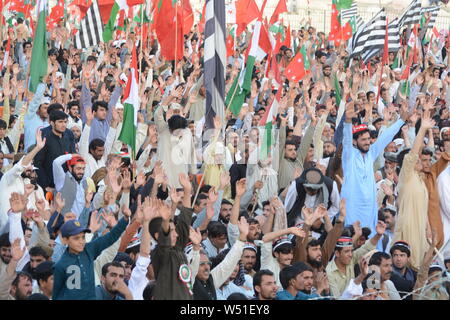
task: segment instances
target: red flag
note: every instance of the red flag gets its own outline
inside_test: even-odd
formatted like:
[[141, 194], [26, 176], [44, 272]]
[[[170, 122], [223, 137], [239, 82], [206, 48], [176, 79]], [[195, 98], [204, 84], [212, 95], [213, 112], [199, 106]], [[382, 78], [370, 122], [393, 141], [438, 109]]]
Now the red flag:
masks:
[[337, 9], [335, 4], [332, 4], [331, 26], [331, 29], [329, 35], [329, 41], [334, 41], [335, 46], [339, 46], [342, 39], [342, 34], [341, 25], [338, 17], [339, 13]]
[[298, 52], [289, 64], [285, 70], [284, 73], [287, 79], [297, 82], [301, 80], [306, 74], [306, 72], [304, 66], [303, 56], [301, 52]]
[[192, 8], [189, 0], [182, 0], [181, 4], [183, 9], [183, 33], [184, 35], [189, 34], [193, 26], [194, 22], [194, 17]]
[[270, 70], [273, 71], [274, 77], [274, 78], [278, 84], [279, 85], [281, 86], [282, 82], [281, 75], [279, 68], [279, 65], [276, 59], [276, 54], [273, 54], [271, 59], [270, 62]]
[[159, 12], [158, 12], [155, 24], [155, 28], [158, 40], [161, 46], [161, 54], [168, 60], [179, 60], [183, 57], [184, 51], [183, 23], [182, 16], [182, 10], [176, 10], [175, 6], [172, 6], [172, 0], [162, 1], [162, 3]]
[[388, 18], [386, 18], [385, 35], [384, 45], [382, 61], [382, 67], [380, 71], [380, 76], [378, 88], [377, 99], [377, 103], [379, 100], [379, 99], [381, 91], [383, 69], [384, 68], [387, 63], [388, 65], [389, 57], [388, 38]]
[[349, 22], [348, 21], [342, 30], [342, 34], [343, 38], [344, 41], [348, 41], [352, 36], [353, 30]]
[[233, 55], [235, 50], [234, 47], [234, 40], [231, 34], [229, 34], [226, 40], [227, 57], [229, 57]]
[[64, 0], [58, 0], [57, 4], [53, 7], [47, 21], [47, 27], [50, 31], [51, 30], [56, 27], [57, 24], [63, 19], [64, 15]]
[[286, 0], [279, 0], [279, 2], [272, 15], [270, 20], [270, 24], [273, 24], [279, 20], [279, 15], [282, 13], [287, 12]]
[[291, 48], [291, 32], [290, 25], [289, 23], [287, 30], [285, 39], [283, 43], [281, 44], [283, 45], [287, 47], [287, 48]]
[[237, 0], [235, 4], [236, 8], [236, 23], [238, 26], [236, 36], [239, 36], [245, 29], [249, 23], [261, 16], [259, 9], [254, 0]]

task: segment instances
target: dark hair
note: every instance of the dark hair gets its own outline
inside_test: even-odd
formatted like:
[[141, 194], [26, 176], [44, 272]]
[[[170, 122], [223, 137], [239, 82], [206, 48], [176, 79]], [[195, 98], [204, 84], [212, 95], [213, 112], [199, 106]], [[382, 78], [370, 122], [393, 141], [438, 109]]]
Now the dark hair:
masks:
[[290, 243], [280, 244], [276, 249], [272, 250], [275, 252], [286, 254], [291, 253], [293, 250], [293, 245]]
[[108, 104], [104, 101], [96, 101], [93, 103], [92, 110], [93, 112], [97, 112], [99, 107], [106, 108], [104, 109], [108, 110]]
[[[398, 250], [402, 252], [407, 254], [407, 257], [410, 257], [410, 251], [407, 247], [402, 245], [395, 244], [391, 247], [390, 252], [391, 256], [393, 256], [393, 252], [396, 250]], [[406, 243], [402, 241], [398, 241], [397, 243]]]
[[391, 259], [391, 256], [388, 254], [384, 252], [375, 252], [370, 259], [369, 264], [369, 266], [374, 265], [380, 266], [383, 258], [385, 260]]
[[423, 155], [428, 155], [432, 157], [433, 156], [433, 152], [431, 150], [424, 148], [421, 153]]
[[2, 119], [0, 119], [0, 129], [7, 129], [8, 126], [7, 125], [6, 121], [5, 121]]
[[89, 56], [88, 56], [86, 61], [88, 62], [93, 61], [95, 61], [96, 63], [97, 59], [95, 56], [91, 55]]
[[201, 187], [199, 191], [199, 194], [206, 193], [210, 192], [208, 191], [213, 187], [210, 185], [205, 185]]
[[171, 131], [174, 131], [178, 129], [184, 129], [188, 126], [187, 121], [185, 118], [179, 115], [174, 115], [167, 121], [170, 132]]
[[262, 204], [263, 209], [265, 206], [270, 205], [270, 201], [263, 201]]
[[229, 205], [233, 205], [231, 202], [226, 199], [223, 199], [221, 203], [221, 205], [225, 205], [223, 204]]
[[259, 221], [254, 218], [247, 218], [247, 222], [249, 225], [258, 224], [259, 224]]
[[71, 101], [67, 104], [68, 111], [69, 110], [74, 106], [77, 106], [79, 108], [80, 106], [79, 101], [75, 100]]
[[92, 150], [94, 150], [94, 152], [97, 147], [104, 147], [105, 143], [102, 139], [96, 138], [97, 139], [93, 139], [89, 144], [89, 151]]
[[248, 300], [248, 299], [244, 294], [237, 292], [230, 294], [227, 299], [228, 300]]
[[53, 110], [53, 111], [49, 113], [49, 118], [50, 122], [55, 122], [59, 120], [64, 120], [68, 118], [68, 115], [62, 111], [58, 110]]
[[308, 242], [307, 247], [307, 249], [311, 247], [321, 246], [321, 242], [320, 241], [316, 239], [312, 239], [312, 240]]
[[301, 273], [299, 269], [292, 266], [287, 266], [281, 270], [279, 276], [280, 282], [282, 286], [285, 290], [289, 287], [289, 283], [291, 279], [293, 279], [298, 276], [297, 275]]
[[63, 105], [62, 105], [58, 103], [53, 103], [49, 105], [47, 110], [48, 114], [49, 114], [54, 111], [57, 110], [63, 111], [64, 113], [64, 109]]
[[32, 282], [32, 278], [30, 274], [27, 272], [23, 271], [19, 271], [16, 276], [14, 280], [12, 281], [11, 286], [17, 287], [19, 283], [21, 277], [22, 278], [26, 278], [31, 282]]
[[9, 232], [7, 233], [3, 233], [5, 234], [0, 235], [0, 248], [3, 247], [11, 247], [11, 244], [9, 240]]
[[27, 45], [31, 45], [33, 44], [29, 41], [25, 41], [23, 44], [23, 48], [24, 50]]
[[225, 225], [220, 222], [216, 221], [213, 221], [209, 223], [207, 228], [208, 232], [208, 236], [211, 238], [216, 238], [225, 235], [227, 236], [228, 235], [227, 228]]
[[149, 224], [149, 232], [153, 239], [156, 239], [155, 235], [160, 231], [161, 226], [162, 222], [162, 218], [161, 217], [157, 217], [153, 219], [152, 219]]
[[255, 296], [258, 296], [258, 293], [255, 288], [256, 286], [260, 286], [261, 285], [262, 277], [265, 276], [274, 276], [274, 274], [272, 271], [265, 269], [259, 270], [261, 271], [256, 272], [253, 278], [253, 284]]
[[142, 296], [143, 294], [143, 300], [151, 300], [153, 299], [153, 295], [154, 289], [156, 285], [156, 281], [152, 280], [154, 281], [149, 281], [149, 282], [143, 291]]
[[112, 262], [110, 262], [103, 265], [102, 270], [102, 276], [106, 276], [106, 275], [108, 272], [109, 267], [113, 266], [114, 267], [121, 268], [125, 270], [123, 266], [120, 262], [114, 261]]
[[[204, 195], [206, 194], [201, 194], [201, 192], [197, 197], [196, 201], [195, 201], [194, 205], [198, 205], [196, 206], [200, 205], [202, 199], [203, 200], [208, 199], [208, 196]], [[193, 196], [192, 199], [193, 202], [195, 196]]]
[[287, 140], [285, 143], [285, 147], [289, 145], [294, 145], [296, 148], [297, 150], [297, 144], [292, 140]]
[[34, 246], [36, 247], [32, 247], [29, 251], [29, 255], [34, 257], [38, 256], [42, 256], [47, 260], [49, 257], [48, 253], [41, 247], [39, 246]]

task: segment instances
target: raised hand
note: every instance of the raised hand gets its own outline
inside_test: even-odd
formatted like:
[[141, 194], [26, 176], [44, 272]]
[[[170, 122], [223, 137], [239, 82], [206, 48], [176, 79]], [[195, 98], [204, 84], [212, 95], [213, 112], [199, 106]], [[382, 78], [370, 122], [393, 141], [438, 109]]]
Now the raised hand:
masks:
[[315, 221], [315, 218], [314, 213], [312, 208], [303, 207], [302, 210], [303, 215], [305, 219], [304, 220], [305, 224], [312, 226]]
[[131, 216], [131, 211], [127, 205], [122, 205], [121, 209], [124, 216], [128, 218], [132, 217]]
[[123, 190], [127, 190], [127, 191], [131, 189], [132, 182], [131, 179], [131, 172], [130, 174], [129, 170], [127, 170], [123, 172], [123, 175], [121, 185]]
[[[109, 211], [105, 211], [101, 213], [101, 216], [106, 222], [110, 228], [114, 227], [117, 223], [117, 220], [113, 212]], [[130, 217], [129, 216], [125, 214], [125, 212], [124, 211], [124, 215], [128, 217]]]
[[346, 213], [346, 200], [345, 198], [341, 198], [340, 203], [340, 207], [339, 205], [340, 212], [338, 220], [339, 221], [342, 223], [345, 221]]
[[98, 211], [96, 210], [92, 212], [91, 215], [89, 223], [89, 228], [93, 234], [94, 233], [97, 232], [101, 227], [101, 221], [100, 216], [97, 215]]
[[182, 200], [182, 196], [179, 195], [176, 189], [177, 188], [171, 187], [170, 190], [170, 196], [172, 203], [173, 204], [178, 205]]
[[202, 240], [202, 236], [200, 231], [199, 228], [195, 229], [192, 227], [190, 227], [189, 234], [189, 238], [191, 241], [193, 245], [200, 245], [200, 244]]
[[167, 221], [170, 220], [171, 216], [171, 210], [170, 206], [169, 206], [162, 201], [160, 200], [156, 200], [156, 209], [159, 213], [162, 219]]
[[254, 187], [253, 185], [254, 191], [258, 190], [263, 188], [263, 184], [264, 185], [262, 181], [258, 180], [257, 180], [254, 185]]
[[228, 171], [222, 171], [220, 175], [220, 184], [219, 189], [223, 191], [226, 186], [230, 185], [230, 181], [231, 179], [230, 175]]
[[42, 138], [42, 131], [39, 129], [37, 129], [36, 134], [36, 147], [38, 150], [42, 150], [44, 147], [46, 142], [46, 138]]
[[386, 225], [383, 221], [379, 220], [377, 223], [376, 228], [376, 233], [379, 235], [383, 235], [385, 233], [387, 225], [386, 227]]
[[360, 224], [360, 221], [355, 221], [352, 225], [355, 233], [354, 235], [355, 239], [359, 239], [361, 237], [362, 233], [362, 228]]
[[37, 198], [35, 202], [35, 205], [39, 213], [40, 212], [44, 212], [45, 210], [45, 203], [44, 199], [38, 198]]
[[193, 189], [192, 188], [192, 186], [188, 176], [186, 174], [182, 173], [180, 173], [179, 176], [179, 181], [184, 190], [184, 191]]
[[25, 252], [25, 246], [23, 249], [21, 246], [21, 240], [22, 239], [18, 238], [14, 240], [14, 241], [11, 245], [11, 259], [16, 262], [20, 261], [22, 258]]
[[290, 233], [296, 236], [297, 237], [301, 238], [305, 238], [306, 236], [306, 235], [305, 231], [301, 228], [296, 227], [293, 227], [289, 228]]
[[245, 217], [242, 216], [238, 222], [238, 226], [240, 233], [239, 239], [244, 242], [247, 241], [247, 237], [249, 230], [249, 225]]
[[380, 186], [383, 191], [384, 194], [389, 197], [393, 195], [393, 191], [392, 187], [391, 187], [384, 183], [381, 183]]
[[245, 194], [246, 190], [246, 179], [244, 178], [237, 181], [236, 186], [236, 196], [241, 197]]
[[213, 187], [209, 190], [208, 195], [208, 197], [207, 204], [211, 206], [215, 205], [214, 204], [218, 199], [218, 193], [215, 189], [215, 187]]
[[354, 108], [354, 102], [351, 102], [347, 103], [345, 110], [346, 121], [347, 123], [351, 123], [353, 118], [357, 117], [356, 116], [356, 112]]
[[136, 176], [136, 183], [135, 181], [136, 188], [140, 188], [139, 187], [144, 185], [146, 181], [145, 173], [141, 172]]
[[27, 205], [26, 207], [27, 201], [25, 197], [25, 196], [15, 192], [14, 191], [11, 195], [11, 196], [9, 199], [11, 211], [14, 213], [20, 213], [27, 209]]

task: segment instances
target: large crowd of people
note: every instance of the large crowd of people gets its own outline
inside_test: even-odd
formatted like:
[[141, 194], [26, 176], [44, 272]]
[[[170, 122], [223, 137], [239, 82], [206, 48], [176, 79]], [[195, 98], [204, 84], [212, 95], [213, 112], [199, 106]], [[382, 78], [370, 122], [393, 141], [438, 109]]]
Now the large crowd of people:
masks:
[[[450, 152], [450, 42], [437, 38], [427, 42], [424, 31], [405, 88], [409, 29], [401, 35], [401, 51], [389, 52], [389, 62], [384, 66], [381, 53], [364, 65], [358, 57], [349, 61], [345, 42], [336, 47], [314, 28], [314, 20], [291, 32], [291, 44], [272, 52], [280, 69], [282, 84], [278, 84], [268, 58], [255, 62], [250, 91], [236, 115], [226, 105], [225, 118], [214, 117], [214, 131], [205, 136], [206, 90], [204, 84], [205, 39], [197, 24], [184, 38], [184, 56], [177, 62], [165, 60], [155, 36], [145, 34], [145, 46], [129, 24], [120, 39], [78, 51], [63, 21], [48, 34], [48, 72], [34, 93], [28, 89], [29, 70], [34, 43], [29, 26], [19, 18], [16, 26], [5, 31], [11, 45], [7, 53], [7, 39], [1, 44], [0, 61], [8, 54], [0, 75], [0, 259], [0, 300], [42, 299], [123, 300], [319, 300], [449, 300], [450, 288]], [[136, 151], [119, 140], [124, 122], [124, 96], [135, 44], [139, 71], [139, 109], [137, 114]], [[237, 38], [234, 52], [226, 58], [226, 94], [244, 67], [252, 35], [251, 25]], [[305, 47], [310, 67], [299, 83], [287, 80], [283, 72], [301, 49]], [[274, 120], [271, 131], [263, 125], [270, 110]], [[262, 151], [268, 134], [272, 136], [267, 155]]]

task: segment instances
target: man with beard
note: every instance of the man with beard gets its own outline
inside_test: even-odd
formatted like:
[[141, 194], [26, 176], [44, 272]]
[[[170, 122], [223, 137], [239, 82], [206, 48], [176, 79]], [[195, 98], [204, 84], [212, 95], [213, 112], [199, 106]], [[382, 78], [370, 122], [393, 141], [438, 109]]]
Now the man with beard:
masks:
[[380, 286], [382, 294], [381, 295], [384, 299], [389, 300], [402, 300], [398, 292], [393, 283], [390, 279], [392, 274], [392, 260], [390, 255], [386, 253], [382, 252], [375, 252], [370, 259], [369, 264], [369, 269], [371, 265], [372, 266], [377, 266], [376, 270], [380, 275]]
[[350, 282], [350, 280], [355, 278], [355, 272], [354, 267], [359, 261], [362, 256], [368, 253], [372, 250], [374, 250], [376, 245], [386, 230], [386, 226], [383, 221], [379, 221], [376, 227], [376, 235], [373, 237], [357, 250], [353, 250], [352, 238], [348, 237], [342, 237], [337, 241], [335, 251], [335, 259], [329, 263], [326, 268], [327, 275], [329, 280], [331, 293], [335, 298], [339, 298], [343, 293]]
[[280, 281], [284, 290], [277, 293], [277, 300], [306, 300], [318, 298], [322, 295], [328, 295], [329, 291], [329, 285], [325, 274], [321, 274], [321, 279], [316, 292], [312, 292], [313, 286], [313, 271], [311, 267], [302, 262], [299, 262], [294, 265], [287, 267], [280, 272]]
[[96, 300], [133, 300], [133, 296], [131, 292], [128, 288], [124, 281], [125, 271], [124, 267], [118, 262], [112, 262], [104, 265], [102, 269], [101, 285], [97, 286], [95, 291], [96, 293]]
[[85, 173], [86, 177], [91, 177], [97, 170], [106, 166], [107, 157], [111, 152], [116, 136], [116, 129], [118, 124], [118, 120], [116, 116], [113, 116], [113, 120], [111, 122], [111, 126], [106, 137], [106, 141], [96, 138], [89, 140], [91, 129], [91, 125], [94, 118], [94, 113], [87, 107], [85, 111], [86, 115], [86, 123], [82, 132], [79, 145], [79, 153], [87, 161]]
[[381, 133], [373, 145], [370, 144], [370, 135], [368, 127], [364, 124], [352, 127], [352, 119], [357, 116], [354, 107], [354, 103], [351, 102], [346, 105], [346, 117], [344, 125], [343, 150], [342, 159], [343, 174], [345, 178], [342, 186], [341, 197], [347, 199], [346, 204], [347, 214], [346, 225], [352, 225], [355, 221], [360, 221], [362, 227], [367, 227], [374, 231], [377, 223], [378, 209], [376, 198], [376, 188], [374, 174], [374, 162], [404, 124], [408, 117], [408, 112], [406, 103], [403, 104], [400, 112], [400, 118], [388, 128]]
[[73, 100], [75, 101], [70, 101], [67, 105], [68, 112], [69, 116], [68, 119], [68, 125], [75, 124], [82, 125], [82, 122], [80, 118], [79, 111], [79, 101]]
[[1, 235], [0, 236], [0, 275], [4, 273], [11, 259], [11, 245], [9, 241], [9, 233], [5, 233]]
[[[340, 213], [332, 230], [327, 235], [323, 244], [319, 240], [313, 239], [308, 241], [306, 237], [301, 243], [297, 244], [294, 254], [294, 262], [302, 262], [306, 263], [311, 267], [314, 274], [315, 281], [319, 272], [325, 271], [326, 268], [336, 246], [336, 244], [343, 231], [346, 213], [345, 206], [345, 200], [341, 198], [340, 207]], [[308, 234], [311, 227], [320, 216], [327, 214], [326, 210], [323, 206], [319, 206], [316, 214], [310, 210], [305, 210], [306, 218], [302, 228]]]
[[[62, 215], [68, 212], [73, 212], [78, 217], [83, 210], [85, 203], [85, 190], [87, 187], [87, 183], [84, 177], [85, 169], [86, 165], [84, 160], [80, 155], [74, 154], [66, 154], [55, 159], [53, 163], [53, 172], [56, 192], [60, 192], [65, 202], [65, 204], [61, 212]], [[67, 163], [69, 170], [65, 173], [62, 164]]]
[[301, 211], [303, 207], [311, 208], [314, 209], [322, 203], [327, 208], [330, 219], [331, 219], [339, 212], [339, 193], [337, 183], [330, 178], [326, 176], [317, 168], [309, 168], [303, 172], [301, 176], [293, 181], [290, 185], [286, 196], [285, 203], [286, 210], [288, 213], [287, 221], [289, 226], [293, 226], [303, 222], [304, 218]]
[[252, 243], [247, 242], [244, 247], [243, 252], [241, 259], [242, 264], [245, 272], [252, 277], [255, 275], [256, 271], [254, 270], [257, 260], [257, 253], [258, 251], [256, 246]]
[[253, 285], [255, 294], [255, 298], [252, 300], [275, 300], [278, 289], [278, 286], [275, 279], [274, 273], [266, 269], [264, 269], [257, 272], [254, 277], [253, 281]]
[[50, 122], [52, 130], [49, 134], [42, 133], [46, 138], [46, 142], [44, 148], [36, 155], [35, 162], [36, 167], [39, 168], [38, 175], [38, 183], [44, 190], [49, 191], [47, 188], [54, 188], [55, 186], [52, 166], [55, 159], [62, 155], [69, 153], [75, 153], [75, 143], [66, 143], [67, 139], [66, 136], [70, 130], [66, 130], [67, 126], [67, 120], [68, 116], [64, 112], [57, 110], [51, 112], [50, 117]]
[[26, 272], [31, 275], [34, 281], [33, 282], [33, 288], [37, 288], [38, 286], [37, 280], [36, 277], [36, 270], [39, 265], [44, 262], [49, 260], [50, 258], [48, 254], [45, 250], [38, 246], [37, 246], [30, 248], [29, 253], [30, 258], [28, 263], [26, 264], [22, 270], [22, 271]]
[[16, 268], [19, 262], [22, 258], [25, 252], [25, 248], [21, 248], [21, 243], [20, 239], [16, 239], [13, 243], [11, 247], [11, 258], [5, 271], [0, 276], [0, 300], [24, 300], [28, 298], [32, 293], [32, 281], [31, 277], [28, 273], [24, 272], [20, 272], [16, 273]]
[[221, 203], [219, 218], [219, 221], [223, 223], [224, 225], [228, 225], [230, 218], [233, 205], [231, 202], [225, 199], [223, 199]]

